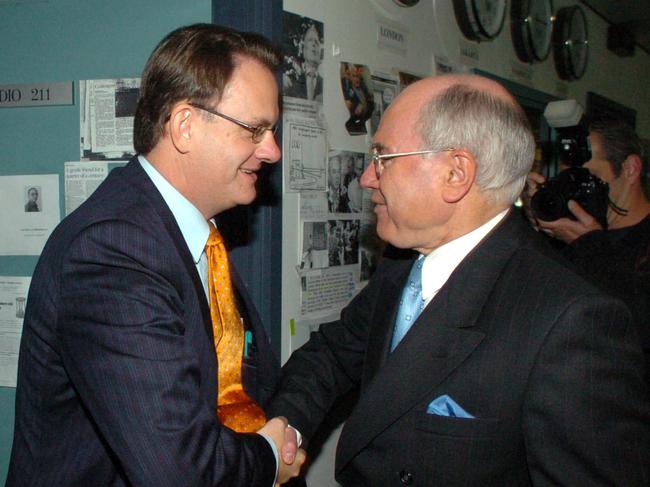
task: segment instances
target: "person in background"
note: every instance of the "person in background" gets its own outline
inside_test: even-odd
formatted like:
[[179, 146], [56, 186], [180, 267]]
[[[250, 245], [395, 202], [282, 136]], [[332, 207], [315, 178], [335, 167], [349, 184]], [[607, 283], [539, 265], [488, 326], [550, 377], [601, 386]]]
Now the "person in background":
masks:
[[322, 325], [285, 363], [281, 388], [269, 407], [273, 414], [284, 414], [308, 443], [336, 400], [356, 388], [360, 396], [340, 435], [336, 457], [336, 480], [345, 486], [425, 485], [430, 486], [647, 486], [650, 479], [650, 405], [642, 376], [643, 360], [629, 311], [622, 301], [603, 292], [573, 271], [512, 207], [523, 188], [534, 157], [534, 140], [524, 111], [499, 83], [479, 76], [448, 75], [424, 79], [407, 87], [388, 108], [373, 139], [371, 161], [361, 178], [362, 186], [371, 191], [379, 236], [392, 245], [365, 287], [341, 312], [339, 320]]
[[282, 418], [267, 419], [264, 409], [274, 391], [280, 372], [262, 325], [240, 279], [232, 266], [212, 217], [232, 207], [254, 201], [259, 169], [281, 158], [274, 134], [279, 115], [277, 84], [273, 75], [280, 59], [264, 37], [203, 23], [175, 29], [158, 44], [145, 66], [134, 124], [134, 145], [138, 154], [124, 167], [113, 170], [91, 197], [57, 227], [47, 242], [33, 276], [24, 321], [18, 368], [15, 430], [7, 486], [215, 486], [270, 487], [297, 475], [305, 454], [297, 449], [295, 433]]
[[[591, 173], [609, 184], [609, 197], [610, 203], [607, 215], [607, 228], [605, 229], [575, 201], [570, 201], [568, 207], [576, 219], [564, 218], [553, 221], [535, 220], [536, 225], [542, 232], [566, 244], [561, 252], [581, 271], [604, 289], [619, 297], [627, 303], [634, 316], [645, 353], [646, 369], [646, 381], [650, 384], [650, 187], [648, 180], [648, 162], [646, 150], [632, 127], [621, 119], [613, 116], [607, 116], [592, 120], [589, 124], [589, 135], [592, 157], [584, 165]], [[545, 180], [539, 173], [531, 173], [528, 178], [528, 193], [531, 197]]]

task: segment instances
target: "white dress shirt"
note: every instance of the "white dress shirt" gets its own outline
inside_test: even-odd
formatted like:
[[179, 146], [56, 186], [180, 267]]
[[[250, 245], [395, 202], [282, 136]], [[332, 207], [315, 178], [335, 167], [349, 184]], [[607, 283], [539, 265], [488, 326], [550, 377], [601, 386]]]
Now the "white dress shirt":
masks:
[[437, 293], [447, 281], [454, 270], [460, 263], [479, 243], [507, 214], [508, 210], [506, 209], [481, 226], [470, 232], [435, 249], [430, 253], [424, 257], [422, 273], [422, 296], [426, 306], [434, 298]]

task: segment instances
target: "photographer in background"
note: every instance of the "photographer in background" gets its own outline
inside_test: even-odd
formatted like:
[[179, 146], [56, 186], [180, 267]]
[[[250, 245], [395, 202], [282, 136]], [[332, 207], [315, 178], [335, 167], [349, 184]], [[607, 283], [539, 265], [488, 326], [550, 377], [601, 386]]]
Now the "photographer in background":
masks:
[[[535, 222], [539, 230], [567, 244], [563, 249], [563, 254], [581, 270], [602, 286], [625, 301], [632, 312], [638, 325], [646, 360], [646, 381], [650, 382], [650, 191], [648, 185], [648, 161], [639, 138], [632, 128], [620, 119], [604, 118], [589, 122], [589, 136], [592, 156], [583, 166], [596, 176], [609, 184], [609, 204], [606, 229], [590, 214], [574, 201], [568, 202], [568, 208], [575, 218], [560, 218], [554, 221], [545, 221], [537, 218]], [[528, 195], [532, 196], [545, 180], [540, 174], [531, 173], [528, 178]]]

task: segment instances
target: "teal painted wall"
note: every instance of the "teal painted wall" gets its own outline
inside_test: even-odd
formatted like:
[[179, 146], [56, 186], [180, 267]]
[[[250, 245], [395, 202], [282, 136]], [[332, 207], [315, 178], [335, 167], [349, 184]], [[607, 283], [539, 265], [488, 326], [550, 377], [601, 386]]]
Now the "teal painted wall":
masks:
[[[63, 0], [2, 0], [0, 4], [0, 85], [11, 84], [125, 77], [138, 77], [148, 56], [158, 41], [168, 32], [182, 25], [198, 22], [210, 22], [212, 17], [211, 0]], [[64, 215], [63, 185], [63, 162], [79, 160], [79, 124], [78, 83], [75, 83], [75, 102], [73, 106], [0, 109], [0, 176], [30, 174], [60, 174], [61, 215]], [[0, 387], [0, 484], [5, 484], [13, 433], [15, 389]], [[30, 276], [36, 264], [37, 257], [0, 257], [0, 275]]]

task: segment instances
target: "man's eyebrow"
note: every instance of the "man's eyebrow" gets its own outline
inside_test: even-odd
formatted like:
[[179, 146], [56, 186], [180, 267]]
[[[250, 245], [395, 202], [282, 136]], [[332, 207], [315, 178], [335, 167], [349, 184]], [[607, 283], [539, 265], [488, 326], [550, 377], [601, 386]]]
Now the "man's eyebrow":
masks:
[[373, 143], [371, 147], [371, 149], [375, 151], [380, 152], [384, 151], [386, 148], [383, 144], [379, 143]]
[[251, 124], [249, 125], [259, 126], [270, 127], [274, 126], [278, 124], [278, 123], [277, 119], [275, 123], [270, 123], [272, 122], [268, 119], [264, 117], [253, 117], [252, 121], [247, 123]]

